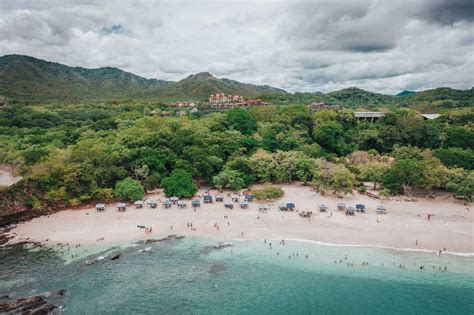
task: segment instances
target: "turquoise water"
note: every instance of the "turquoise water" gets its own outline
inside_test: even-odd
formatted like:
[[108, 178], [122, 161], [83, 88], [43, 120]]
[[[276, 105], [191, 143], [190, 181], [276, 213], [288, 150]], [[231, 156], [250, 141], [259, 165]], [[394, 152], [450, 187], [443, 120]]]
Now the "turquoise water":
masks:
[[[146, 246], [140, 245], [124, 249], [121, 258], [115, 261], [108, 260], [89, 266], [81, 260], [66, 263], [52, 249], [28, 250], [16, 248], [1, 248], [0, 295], [9, 294], [21, 296], [62, 289], [68, 289], [68, 294], [62, 302], [65, 314], [287, 314], [474, 314], [474, 259], [418, 253], [354, 247], [335, 247], [287, 241], [285, 247], [277, 241], [272, 241], [272, 249], [261, 241], [234, 242], [234, 246], [218, 250], [213, 248], [215, 242], [192, 238], [152, 245], [153, 253], [138, 253]], [[366, 260], [368, 265], [361, 265]]]

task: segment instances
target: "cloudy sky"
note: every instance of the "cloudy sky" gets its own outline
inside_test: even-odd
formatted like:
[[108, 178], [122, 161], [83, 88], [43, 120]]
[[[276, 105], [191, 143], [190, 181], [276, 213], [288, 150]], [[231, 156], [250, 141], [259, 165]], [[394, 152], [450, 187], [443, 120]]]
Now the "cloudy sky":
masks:
[[73, 66], [93, 67], [114, 66], [148, 78], [179, 80], [192, 73], [208, 71], [219, 77], [225, 77], [251, 83], [272, 85], [291, 91], [330, 91], [351, 86], [384, 93], [396, 93], [402, 90], [419, 90], [444, 86], [463, 89], [474, 86], [474, 0], [362, 0], [340, 1], [333, 0], [241, 1], [222, 0], [218, 1], [189, 1], [83, 0], [29, 0], [0, 0], [0, 54], [24, 54]]

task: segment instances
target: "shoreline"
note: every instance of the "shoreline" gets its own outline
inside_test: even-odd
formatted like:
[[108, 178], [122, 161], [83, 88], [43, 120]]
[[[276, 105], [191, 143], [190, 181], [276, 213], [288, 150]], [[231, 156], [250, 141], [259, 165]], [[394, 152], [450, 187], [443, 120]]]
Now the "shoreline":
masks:
[[[45, 245], [72, 244], [109, 245], [147, 239], [161, 238], [171, 234], [194, 236], [216, 241], [261, 240], [297, 240], [321, 245], [374, 248], [417, 252], [438, 253], [440, 249], [445, 254], [463, 257], [474, 257], [474, 241], [472, 236], [473, 222], [473, 212], [460, 202], [446, 195], [431, 199], [421, 199], [417, 202], [408, 202], [398, 199], [372, 199], [364, 195], [358, 194], [347, 196], [342, 199], [332, 196], [322, 196], [308, 187], [295, 185], [282, 185], [286, 193], [282, 198], [271, 203], [271, 210], [267, 213], [259, 213], [257, 209], [259, 202], [253, 201], [248, 209], [242, 210], [235, 202], [233, 210], [225, 209], [223, 203], [202, 204], [195, 212], [191, 207], [180, 209], [175, 206], [165, 210], [160, 205], [155, 209], [144, 208], [139, 210], [130, 205], [126, 212], [118, 212], [111, 203], [107, 206], [107, 210], [100, 212], [91, 207], [61, 211], [18, 224], [9, 233], [11, 238], [6, 245], [25, 241], [38, 242]], [[338, 202], [344, 202], [349, 206], [360, 202], [367, 205], [367, 213], [347, 216], [342, 212], [335, 209]], [[292, 200], [300, 211], [311, 209], [314, 213], [311, 219], [301, 217], [295, 212], [281, 212], [277, 210], [278, 203]], [[389, 212], [385, 215], [379, 215], [374, 212], [377, 204], [384, 204]], [[317, 211], [318, 203], [327, 203], [331, 210], [326, 213]], [[137, 225], [153, 226], [153, 234], [146, 234]], [[163, 192], [159, 191], [147, 197], [164, 200]], [[436, 208], [436, 214], [430, 221], [424, 217]], [[186, 226], [188, 222], [193, 222], [194, 230]], [[220, 229], [215, 229], [215, 224], [219, 225]], [[415, 240], [420, 242], [417, 248]]]

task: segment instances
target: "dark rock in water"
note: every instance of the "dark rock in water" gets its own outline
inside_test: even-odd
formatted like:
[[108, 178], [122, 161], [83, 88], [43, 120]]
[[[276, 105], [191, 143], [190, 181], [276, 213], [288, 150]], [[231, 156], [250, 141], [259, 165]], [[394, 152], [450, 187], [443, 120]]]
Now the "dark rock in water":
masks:
[[159, 239], [148, 239], [144, 241], [139, 241], [134, 244], [146, 244], [155, 243], [177, 240], [184, 239], [185, 237], [186, 236], [174, 235], [167, 235], [169, 236]]
[[110, 260], [116, 260], [120, 258], [121, 254], [122, 253], [115, 253], [110, 255]]
[[61, 312], [59, 307], [46, 301], [43, 296], [33, 296], [26, 298], [21, 298], [4, 302], [0, 302], [0, 313], [3, 314], [60, 314]]
[[223, 272], [225, 269], [224, 265], [220, 264], [214, 264], [216, 265], [212, 265], [209, 271], [211, 274], [220, 273], [218, 272]]

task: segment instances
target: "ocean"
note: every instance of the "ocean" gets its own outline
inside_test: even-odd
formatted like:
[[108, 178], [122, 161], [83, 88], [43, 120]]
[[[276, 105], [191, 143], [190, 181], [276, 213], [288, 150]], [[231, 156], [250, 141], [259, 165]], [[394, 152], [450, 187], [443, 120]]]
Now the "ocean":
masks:
[[[7, 295], [19, 297], [66, 289], [68, 294], [60, 301], [52, 301], [62, 304], [63, 314], [474, 314], [474, 258], [363, 247], [330, 246], [322, 244], [287, 240], [284, 245], [279, 241], [234, 241], [231, 247], [216, 249], [214, 241], [190, 237], [185, 239], [146, 245], [122, 246], [120, 259], [114, 261], [107, 259], [88, 266], [85, 261], [107, 253], [96, 253], [104, 249], [97, 246], [83, 247], [62, 253], [56, 248], [10, 246], [0, 248], [0, 296]], [[70, 254], [80, 253], [84, 258], [71, 260]], [[146, 247], [151, 247], [151, 252], [139, 252]]]

